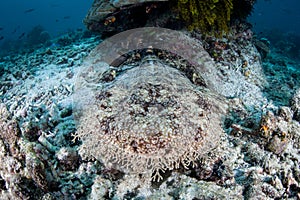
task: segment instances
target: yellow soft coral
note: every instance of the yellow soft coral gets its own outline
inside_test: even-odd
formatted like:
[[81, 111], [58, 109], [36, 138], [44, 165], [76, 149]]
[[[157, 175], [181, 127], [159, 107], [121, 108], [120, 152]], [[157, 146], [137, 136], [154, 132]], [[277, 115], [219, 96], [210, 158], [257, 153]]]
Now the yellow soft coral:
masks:
[[216, 35], [220, 35], [224, 32], [227, 33], [229, 29], [229, 25], [231, 13], [233, 8], [232, 0], [177, 0], [178, 10], [182, 18], [187, 24], [188, 28], [191, 30], [197, 29], [201, 30], [205, 34], [213, 32], [215, 36]]

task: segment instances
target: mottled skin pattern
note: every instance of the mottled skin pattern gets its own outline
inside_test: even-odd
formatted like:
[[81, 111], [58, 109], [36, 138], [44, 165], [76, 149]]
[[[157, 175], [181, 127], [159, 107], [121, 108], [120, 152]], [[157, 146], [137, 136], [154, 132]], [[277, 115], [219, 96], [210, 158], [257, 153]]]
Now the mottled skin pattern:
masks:
[[114, 77], [110, 82], [101, 83], [103, 72], [97, 79], [97, 84], [92, 86], [90, 77], [98, 76], [92, 68], [81, 74], [82, 78], [89, 82], [88, 92], [81, 90], [81, 96], [89, 96], [89, 102], [79, 109], [80, 115], [78, 119], [79, 124], [77, 134], [83, 141], [82, 152], [103, 161], [105, 165], [112, 165], [116, 168], [129, 173], [139, 173], [154, 174], [152, 178], [158, 180], [162, 178], [159, 171], [177, 168], [181, 165], [188, 167], [200, 158], [204, 157], [218, 145], [223, 131], [221, 127], [221, 118], [224, 113], [224, 107], [216, 97], [206, 89], [198, 87], [191, 82], [184, 73], [175, 68], [165, 65], [155, 58], [146, 56], [139, 66], [126, 70], [118, 76]]

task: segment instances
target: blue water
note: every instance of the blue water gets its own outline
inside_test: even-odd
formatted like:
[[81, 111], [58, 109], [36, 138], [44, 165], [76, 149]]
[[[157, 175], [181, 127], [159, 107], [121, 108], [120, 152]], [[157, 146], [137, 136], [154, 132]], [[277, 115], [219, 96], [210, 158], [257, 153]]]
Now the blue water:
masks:
[[249, 21], [253, 24], [255, 32], [262, 32], [272, 30], [276, 30], [282, 32], [290, 32], [295, 34], [300, 35], [300, 11], [299, 13], [300, 5], [300, 0], [257, 0], [254, 10], [253, 14], [249, 17]]
[[31, 30], [34, 26], [38, 25], [42, 25], [50, 34], [54, 36], [69, 30], [69, 29], [84, 28], [82, 21], [89, 8], [92, 3], [92, 0], [41, 0], [0, 0], [0, 27], [4, 29], [0, 33], [2, 36], [8, 39], [16, 39], [24, 32], [26, 33]]
[[288, 57], [294, 59], [298, 62], [300, 59], [300, 11], [299, 13], [300, 5], [300, 0], [258, 0], [254, 8], [254, 11], [248, 20], [253, 26], [253, 30], [256, 34], [257, 39], [266, 38], [270, 42], [270, 46], [273, 48], [273, 52], [275, 51], [284, 54]]

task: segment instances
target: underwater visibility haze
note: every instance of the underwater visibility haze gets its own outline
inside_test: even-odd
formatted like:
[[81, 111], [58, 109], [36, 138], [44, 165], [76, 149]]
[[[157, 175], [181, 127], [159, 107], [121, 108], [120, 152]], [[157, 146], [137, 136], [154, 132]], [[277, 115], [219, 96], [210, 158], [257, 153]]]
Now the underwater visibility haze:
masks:
[[26, 0], [1, 0], [0, 5], [0, 200], [19, 199], [43, 200], [128, 199], [180, 199], [185, 200], [208, 199], [220, 200], [227, 199], [281, 199], [300, 200], [300, 0], [74, 0]]

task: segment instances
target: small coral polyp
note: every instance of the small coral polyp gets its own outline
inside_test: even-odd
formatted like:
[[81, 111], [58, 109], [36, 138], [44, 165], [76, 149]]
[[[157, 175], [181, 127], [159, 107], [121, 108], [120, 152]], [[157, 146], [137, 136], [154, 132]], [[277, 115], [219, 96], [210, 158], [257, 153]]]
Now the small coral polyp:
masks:
[[[88, 103], [79, 109], [77, 134], [83, 141], [81, 152], [89, 156], [93, 156], [101, 161], [106, 165], [111, 166], [127, 173], [147, 174], [152, 175], [152, 179], [159, 181], [162, 177], [160, 172], [177, 168], [181, 165], [187, 167], [194, 164], [199, 158], [203, 158], [218, 145], [222, 133], [221, 122], [222, 111], [220, 102], [207, 90], [200, 91], [187, 77], [183, 72], [159, 62], [146, 61], [139, 66], [129, 69], [115, 78], [113, 82], [103, 84], [99, 87], [88, 88], [89, 92], [83, 92], [82, 95], [90, 94]], [[86, 77], [92, 70], [87, 69]]]

